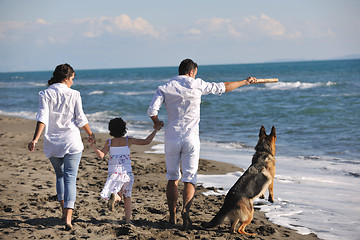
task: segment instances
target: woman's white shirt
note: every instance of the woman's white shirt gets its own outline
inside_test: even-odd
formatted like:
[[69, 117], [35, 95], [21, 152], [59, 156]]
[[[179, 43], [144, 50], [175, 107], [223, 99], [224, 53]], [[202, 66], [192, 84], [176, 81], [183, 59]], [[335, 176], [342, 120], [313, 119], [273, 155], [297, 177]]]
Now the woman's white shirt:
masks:
[[66, 154], [73, 154], [82, 152], [84, 148], [79, 129], [88, 123], [88, 121], [83, 111], [81, 96], [79, 91], [70, 88], [62, 83], [56, 83], [48, 87], [48, 89], [39, 92], [39, 109], [35, 119], [45, 124], [44, 139], [44, 152], [47, 157], [62, 157]]

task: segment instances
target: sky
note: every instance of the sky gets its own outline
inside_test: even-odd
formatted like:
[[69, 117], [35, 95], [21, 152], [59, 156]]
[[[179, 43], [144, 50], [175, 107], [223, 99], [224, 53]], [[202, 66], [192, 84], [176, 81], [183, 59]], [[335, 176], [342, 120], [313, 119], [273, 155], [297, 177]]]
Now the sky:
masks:
[[324, 60], [338, 58], [360, 58], [360, 0], [254, 0], [250, 1], [236, 0], [195, 0], [191, 1], [147, 0], [124, 1], [120, 0], [64, 0], [60, 1], [48, 0], [0, 0], [0, 72], [35, 71], [52, 71], [58, 64], [68, 63], [76, 69], [96, 69], [177, 66], [184, 58], [191, 58], [200, 65], [251, 63], [282, 61]]

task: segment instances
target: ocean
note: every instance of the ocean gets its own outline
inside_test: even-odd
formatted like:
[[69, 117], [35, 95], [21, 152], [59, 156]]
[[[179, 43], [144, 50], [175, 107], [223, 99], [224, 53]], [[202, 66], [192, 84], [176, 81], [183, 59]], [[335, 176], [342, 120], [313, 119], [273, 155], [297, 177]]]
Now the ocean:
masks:
[[[244, 86], [221, 96], [207, 95], [202, 97], [200, 130], [201, 146], [201, 157], [234, 164], [245, 169], [250, 165], [260, 127], [263, 125], [269, 133], [272, 126], [276, 127], [277, 134], [276, 155], [277, 162], [274, 186], [275, 203], [271, 204], [263, 200], [256, 200], [265, 204], [260, 207], [273, 222], [294, 229], [303, 234], [314, 232], [321, 239], [359, 239], [360, 233], [360, 141], [360, 60], [334, 60], [330, 61], [315, 61], [199, 66], [197, 77], [213, 82], [242, 80], [250, 76], [261, 78], [280, 78], [278, 83]], [[165, 83], [173, 76], [177, 75], [177, 67], [157, 67], [151, 68], [111, 69], [95, 70], [75, 70], [76, 74], [72, 88], [81, 91], [84, 110], [94, 132], [107, 132], [108, 121], [115, 117], [121, 117], [128, 123], [129, 135], [142, 138], [152, 131], [152, 123], [146, 112], [157, 86]], [[54, 69], [48, 71], [0, 73], [0, 114], [35, 119], [38, 105], [38, 92], [45, 89]], [[242, 173], [235, 172], [224, 175], [199, 176], [199, 183], [205, 186], [214, 186], [223, 190], [207, 194], [225, 194]], [[158, 144], [149, 152], [163, 152], [163, 144]], [[164, 106], [158, 115], [166, 122], [166, 112]], [[163, 143], [163, 131], [154, 139]]]

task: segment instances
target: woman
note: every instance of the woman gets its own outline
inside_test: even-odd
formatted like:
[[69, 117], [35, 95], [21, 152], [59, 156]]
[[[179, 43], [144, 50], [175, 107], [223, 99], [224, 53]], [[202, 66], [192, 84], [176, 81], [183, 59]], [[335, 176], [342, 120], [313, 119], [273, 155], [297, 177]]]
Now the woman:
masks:
[[75, 74], [73, 68], [68, 64], [63, 64], [56, 67], [52, 77], [48, 82], [49, 87], [45, 90], [39, 92], [39, 108], [36, 116], [37, 122], [33, 139], [28, 145], [28, 150], [33, 151], [44, 129], [44, 152], [54, 168], [56, 175], [56, 187], [58, 199], [63, 213], [62, 218], [65, 222], [65, 229], [69, 231], [72, 227], [71, 221], [76, 197], [76, 179], [82, 152], [84, 148], [81, 137], [79, 127], [83, 129], [89, 136], [88, 141], [94, 143], [95, 138], [89, 126], [88, 121], [83, 111], [81, 97], [78, 91], [71, 89]]

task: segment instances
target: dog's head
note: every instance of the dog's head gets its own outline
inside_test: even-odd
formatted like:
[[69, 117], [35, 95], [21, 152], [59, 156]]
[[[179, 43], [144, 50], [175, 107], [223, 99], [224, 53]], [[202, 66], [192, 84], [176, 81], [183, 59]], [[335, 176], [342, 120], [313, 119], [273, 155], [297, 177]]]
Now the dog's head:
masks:
[[264, 127], [263, 125], [260, 129], [259, 135], [259, 139], [257, 144], [255, 148], [256, 151], [265, 151], [275, 156], [275, 152], [276, 146], [275, 144], [276, 140], [276, 131], [274, 126], [272, 127], [270, 135], [267, 135]]

